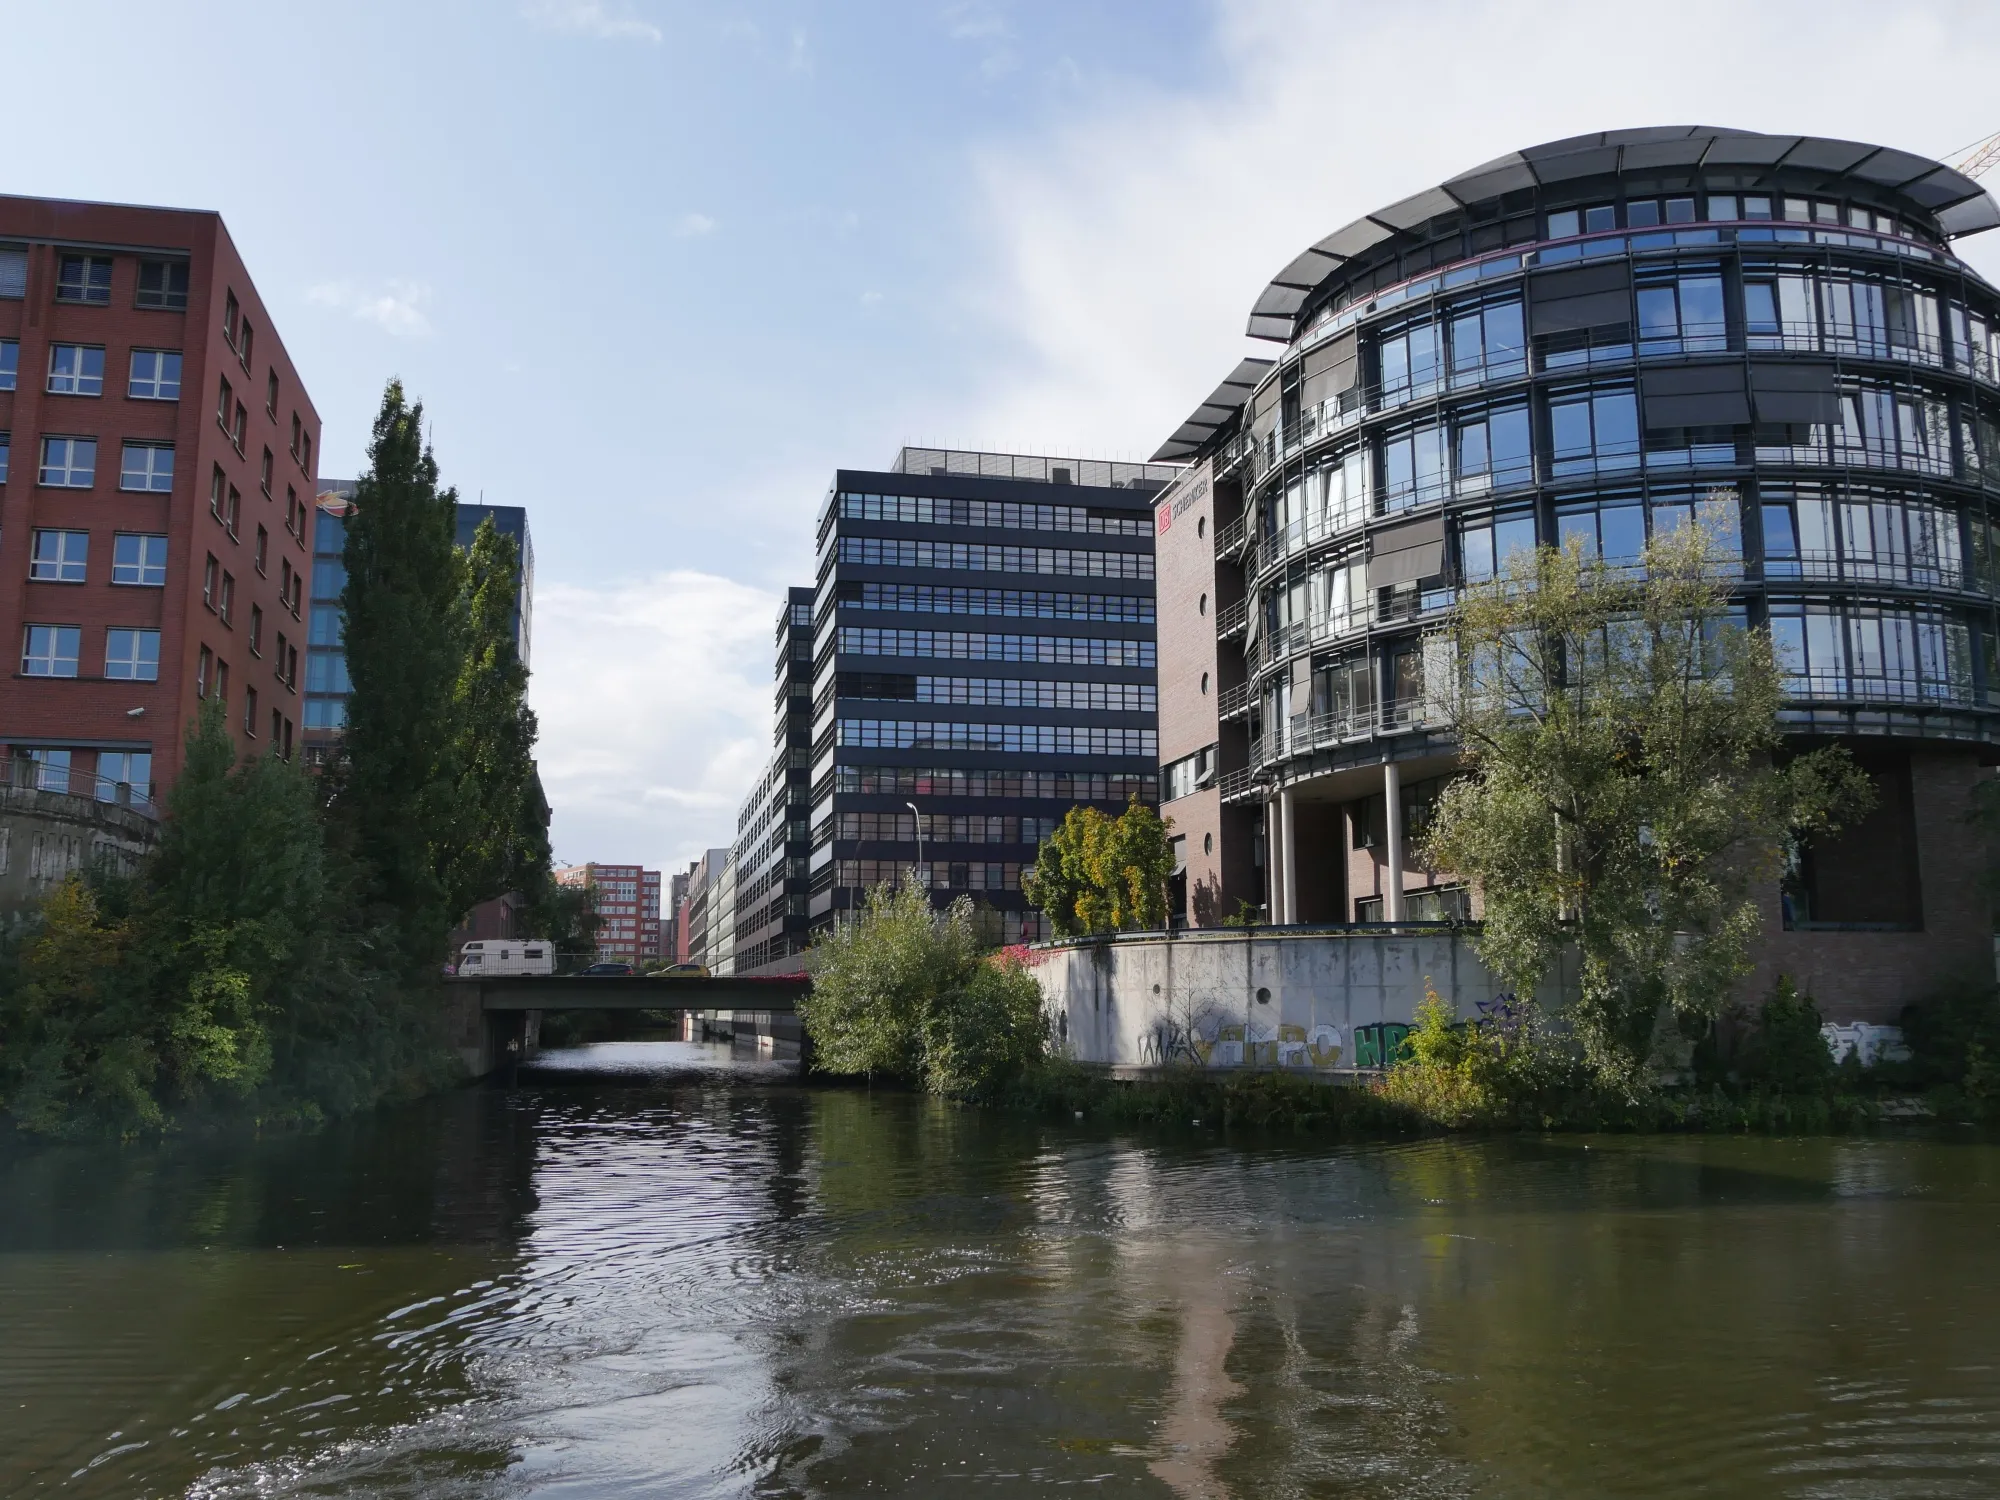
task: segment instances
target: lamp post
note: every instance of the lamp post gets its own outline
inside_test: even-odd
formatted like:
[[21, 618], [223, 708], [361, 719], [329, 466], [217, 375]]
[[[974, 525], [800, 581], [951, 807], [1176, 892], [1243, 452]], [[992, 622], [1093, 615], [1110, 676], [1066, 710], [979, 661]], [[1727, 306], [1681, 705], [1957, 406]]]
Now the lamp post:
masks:
[[911, 801], [904, 804], [912, 811], [917, 848], [917, 868], [923, 889], [928, 893], [928, 878], [923, 866], [923, 839], [921, 815], [915, 803]]

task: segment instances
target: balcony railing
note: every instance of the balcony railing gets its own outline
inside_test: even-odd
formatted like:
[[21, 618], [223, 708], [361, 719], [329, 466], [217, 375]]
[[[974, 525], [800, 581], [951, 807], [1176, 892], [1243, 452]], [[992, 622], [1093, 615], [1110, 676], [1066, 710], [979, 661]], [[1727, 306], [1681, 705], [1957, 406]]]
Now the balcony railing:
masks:
[[1253, 774], [1294, 756], [1384, 734], [1449, 726], [1449, 714], [1445, 705], [1418, 698], [1319, 715], [1294, 715], [1286, 725], [1251, 741], [1250, 766]]
[[1218, 716], [1221, 720], [1228, 721], [1247, 715], [1253, 700], [1250, 683], [1246, 682], [1221, 690], [1218, 695]]
[[1248, 535], [1245, 517], [1239, 516], [1217, 528], [1216, 536], [1216, 556], [1223, 560], [1234, 560], [1245, 544]]
[[152, 783], [133, 784], [23, 756], [0, 756], [0, 784], [15, 788], [47, 791], [65, 795], [87, 798], [102, 803], [124, 807], [148, 818], [157, 819], [161, 813], [153, 798]]
[[1216, 616], [1217, 640], [1227, 640], [1241, 634], [1247, 629], [1248, 615], [1247, 600], [1240, 600], [1219, 608]]
[[1382, 626], [1435, 620], [1447, 614], [1457, 602], [1457, 590], [1446, 587], [1415, 594], [1395, 592], [1383, 603], [1380, 590], [1368, 590], [1366, 601], [1341, 615], [1287, 625], [1266, 631], [1246, 654], [1246, 663], [1253, 672], [1305, 649], [1325, 643], [1336, 642]]

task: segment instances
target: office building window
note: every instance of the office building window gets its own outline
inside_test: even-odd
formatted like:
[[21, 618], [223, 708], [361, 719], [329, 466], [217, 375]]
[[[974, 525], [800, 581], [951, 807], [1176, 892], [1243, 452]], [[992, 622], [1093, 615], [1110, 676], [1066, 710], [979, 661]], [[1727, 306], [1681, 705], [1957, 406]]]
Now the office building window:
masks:
[[14, 247], [0, 247], [0, 298], [20, 299], [25, 297], [27, 253], [25, 249]]
[[120, 787], [132, 803], [143, 805], [151, 801], [151, 753], [144, 751], [117, 752], [98, 751], [95, 793], [99, 801], [121, 800]]
[[306, 690], [310, 693], [346, 694], [351, 691], [344, 653], [336, 651], [312, 651], [308, 653]]
[[167, 493], [173, 489], [174, 449], [171, 444], [144, 443], [127, 441], [122, 448], [120, 486], [122, 490]]
[[309, 699], [305, 706], [304, 722], [307, 729], [340, 729], [345, 727], [345, 701], [340, 699]]
[[30, 579], [35, 581], [73, 583], [86, 582], [88, 533], [83, 531], [55, 530], [35, 530], [31, 539]]
[[238, 349], [240, 362], [247, 373], [250, 368], [253, 354], [254, 340], [254, 327], [247, 318], [242, 321]]
[[85, 396], [98, 396], [102, 394], [105, 354], [103, 347], [68, 344], [51, 345], [47, 389], [49, 393]]
[[303, 433], [301, 439], [301, 465], [309, 476], [313, 473], [312, 446], [312, 439], [310, 433]]
[[228, 626], [233, 624], [233, 609], [235, 582], [233, 575], [226, 571], [222, 572], [217, 610], [223, 623]]
[[234, 395], [232, 386], [226, 376], [219, 379], [219, 388], [217, 408], [217, 423], [227, 434], [230, 429], [232, 407], [234, 403]]
[[273, 454], [267, 446], [262, 452], [259, 470], [259, 478], [260, 488], [268, 499], [272, 494], [273, 462]]
[[217, 658], [215, 665], [214, 690], [218, 703], [226, 703], [227, 697], [229, 674], [228, 663]]
[[177, 400], [180, 394], [182, 356], [179, 352], [159, 350], [133, 350], [131, 358], [131, 371], [128, 383], [128, 396], [135, 399], [158, 400]]
[[0, 431], [0, 484], [5, 484], [8, 480], [11, 452], [11, 436], [8, 432]]
[[257, 527], [254, 554], [254, 566], [260, 575], [266, 574], [267, 570], [266, 566], [268, 549], [268, 530], [261, 524]]
[[232, 348], [236, 347], [238, 326], [240, 318], [240, 308], [238, 300], [232, 289], [226, 292], [223, 326], [226, 340]]
[[210, 648], [204, 645], [200, 648], [198, 656], [196, 685], [198, 698], [207, 698], [209, 689], [209, 685], [213, 672], [214, 657]]
[[1467, 583], [1478, 583], [1490, 580], [1509, 567], [1510, 560], [1518, 556], [1522, 560], [1518, 566], [1531, 567], [1537, 540], [1534, 513], [1528, 509], [1485, 516], [1465, 523], [1460, 534], [1462, 576]]
[[17, 340], [7, 339], [0, 339], [0, 391], [11, 391], [16, 389], [18, 377], [19, 344]]
[[237, 536], [240, 507], [240, 493], [233, 484], [228, 486], [223, 513], [221, 518], [228, 533], [233, 540]]
[[1638, 329], [1641, 355], [1724, 350], [1728, 347], [1722, 276], [1719, 271], [1703, 271], [1639, 285], [1637, 292]]
[[71, 785], [72, 753], [69, 749], [52, 749], [36, 748], [16, 750], [17, 758], [26, 760], [36, 767], [33, 784], [37, 789], [68, 793]]
[[220, 565], [214, 554], [208, 554], [205, 561], [203, 579], [203, 604], [212, 610], [216, 607], [217, 596], [219, 587]]
[[51, 487], [90, 488], [94, 482], [94, 469], [97, 444], [95, 438], [45, 437], [42, 442], [42, 457], [39, 480], [42, 485]]
[[1564, 392], [1550, 396], [1551, 469], [1554, 476], [1633, 468], [1641, 461], [1636, 395], [1628, 389]]
[[157, 681], [158, 671], [160, 632], [153, 629], [110, 628], [107, 632], [106, 656], [104, 674], [106, 678], [142, 681]]
[[247, 426], [247, 410], [240, 400], [234, 403], [233, 420], [230, 430], [232, 443], [239, 453], [243, 453]]
[[114, 537], [112, 580], [113, 584], [141, 586], [164, 586], [168, 541], [166, 535], [121, 533]]
[[253, 604], [250, 615], [249, 628], [249, 646], [253, 656], [261, 656], [263, 617], [261, 607]]
[[290, 444], [289, 450], [295, 460], [299, 458], [301, 453], [302, 423], [298, 414], [294, 412], [291, 417]]
[[338, 646], [342, 644], [341, 611], [337, 604], [317, 604], [311, 610], [309, 642], [316, 646]]
[[245, 697], [244, 732], [249, 737], [256, 737], [258, 720], [258, 693], [254, 687], [246, 687]]
[[73, 678], [77, 676], [82, 627], [72, 625], [30, 624], [25, 628], [22, 675]]
[[280, 384], [278, 376], [274, 368], [267, 373], [267, 413], [274, 421], [277, 417]]
[[189, 267], [187, 262], [171, 260], [141, 260], [139, 270], [136, 305], [143, 308], [183, 311], [187, 308], [189, 285]]
[[77, 254], [65, 254], [58, 257], [57, 301], [104, 305], [109, 303], [112, 265], [111, 258]]

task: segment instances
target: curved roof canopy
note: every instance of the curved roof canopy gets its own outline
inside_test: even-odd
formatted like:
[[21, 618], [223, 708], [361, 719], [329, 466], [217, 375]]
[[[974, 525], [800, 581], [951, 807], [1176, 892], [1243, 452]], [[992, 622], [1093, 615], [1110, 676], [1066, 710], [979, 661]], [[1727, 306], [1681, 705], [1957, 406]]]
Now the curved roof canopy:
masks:
[[2000, 226], [2000, 206], [1977, 182], [1938, 162], [1896, 149], [1829, 138], [1765, 134], [1722, 127], [1674, 126], [1588, 134], [1512, 152], [1348, 224], [1304, 251], [1274, 277], [1252, 310], [1247, 331], [1251, 337], [1288, 342], [1295, 336], [1297, 317], [1318, 291], [1352, 261], [1379, 259], [1368, 253], [1439, 216], [1491, 202], [1516, 191], [1590, 178], [1728, 172], [1741, 188], [1756, 189], [1759, 178], [1815, 176], [1822, 192], [1847, 179], [1877, 198], [1901, 197], [1916, 214], [1933, 219], [1948, 238]]

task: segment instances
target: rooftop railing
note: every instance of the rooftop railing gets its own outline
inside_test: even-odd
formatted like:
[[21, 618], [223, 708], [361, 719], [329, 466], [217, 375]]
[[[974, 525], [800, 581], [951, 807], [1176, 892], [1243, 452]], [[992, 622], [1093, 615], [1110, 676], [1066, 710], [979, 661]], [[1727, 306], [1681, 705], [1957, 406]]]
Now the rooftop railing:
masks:
[[148, 818], [157, 819], [161, 814], [153, 796], [153, 786], [150, 782], [137, 784], [124, 782], [39, 759], [16, 755], [0, 757], [0, 783], [13, 788], [47, 791], [127, 808]]

